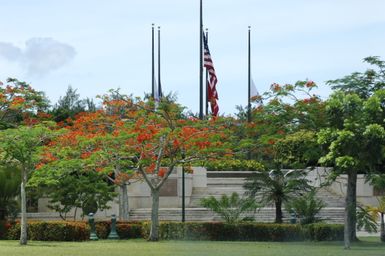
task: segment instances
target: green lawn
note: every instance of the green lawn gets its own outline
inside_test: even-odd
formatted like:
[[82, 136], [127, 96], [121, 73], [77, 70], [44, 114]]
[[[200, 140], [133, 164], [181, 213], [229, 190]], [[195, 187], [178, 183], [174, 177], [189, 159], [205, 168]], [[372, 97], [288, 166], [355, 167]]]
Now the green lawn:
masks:
[[218, 255], [222, 256], [235, 255], [246, 256], [250, 255], [267, 256], [300, 256], [304, 255], [317, 256], [325, 256], [329, 255], [336, 256], [343, 255], [356, 256], [381, 256], [385, 255], [385, 244], [381, 244], [378, 238], [363, 238], [361, 242], [354, 243], [351, 250], [343, 250], [343, 242], [289, 242], [285, 243], [273, 242], [219, 242], [197, 241], [165, 241], [154, 243], [147, 242], [143, 240], [100, 241], [96, 242], [44, 242], [30, 241], [28, 246], [19, 246], [18, 241], [0, 241], [0, 256], [61, 256], [68, 255], [95, 256], [104, 255], [109, 256], [132, 255], [137, 256], [146, 255], [194, 255], [198, 256], [207, 255], [213, 256]]

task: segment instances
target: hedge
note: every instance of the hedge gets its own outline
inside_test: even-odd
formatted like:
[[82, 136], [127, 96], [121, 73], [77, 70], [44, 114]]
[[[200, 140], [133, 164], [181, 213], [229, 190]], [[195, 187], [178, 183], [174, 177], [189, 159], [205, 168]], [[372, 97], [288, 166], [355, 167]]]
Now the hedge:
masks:
[[[47, 241], [84, 241], [89, 239], [90, 233], [89, 225], [85, 222], [65, 221], [32, 221], [28, 223], [28, 239], [32, 240]], [[117, 232], [121, 239], [136, 238], [142, 237], [142, 227], [139, 223], [117, 222]], [[102, 222], [96, 222], [96, 230], [97, 234], [100, 239], [106, 239], [110, 231], [110, 227], [111, 221], [104, 221]], [[17, 240], [20, 236], [20, 224], [15, 222], [8, 230], [5, 236], [5, 238], [12, 240]]]
[[265, 169], [264, 165], [261, 163], [254, 160], [231, 159], [222, 159], [220, 160], [216, 160], [208, 161], [208, 162], [204, 164], [208, 171], [261, 171]]
[[11, 225], [5, 220], [0, 220], [0, 239], [4, 239], [6, 236], [7, 231]]
[[304, 236], [310, 240], [319, 241], [340, 241], [344, 240], [344, 226], [341, 224], [331, 224], [319, 223], [315, 223], [313, 224], [308, 224], [303, 226], [303, 228]]
[[[137, 238], [141, 238], [142, 236], [142, 226], [140, 222], [122, 222], [118, 221], [116, 225], [116, 230], [121, 240], [122, 239]], [[111, 221], [99, 221], [95, 223], [97, 236], [101, 239], [107, 239], [108, 236], [110, 232]]]
[[[343, 225], [318, 223], [316, 224], [302, 225], [262, 223], [251, 222], [234, 224], [228, 224], [220, 222], [161, 222], [159, 228], [159, 238], [163, 240], [195, 240], [240, 241], [300, 241], [304, 240], [325, 241], [343, 240]], [[90, 231], [88, 224], [86, 222], [56, 221], [34, 221], [29, 223], [28, 228], [28, 239], [32, 240], [49, 241], [84, 241], [89, 239]], [[136, 238], [149, 238], [150, 222], [117, 222], [117, 232], [121, 239]], [[20, 224], [16, 223], [9, 227], [8, 223], [0, 223], [3, 227], [7, 227], [5, 238], [15, 240], [19, 239], [20, 235]], [[97, 234], [100, 239], [106, 239], [110, 231], [111, 221], [96, 222], [96, 230]]]
[[[231, 224], [210, 222], [208, 223], [188, 222], [184, 223], [172, 222], [161, 222], [159, 229], [159, 238], [165, 240], [209, 240], [232, 241], [291, 241], [312, 240], [316, 241], [333, 240], [343, 240], [343, 225], [317, 224], [306, 225], [306, 226], [286, 224], [256, 223], [249, 223]], [[143, 235], [146, 240], [149, 236], [150, 224], [151, 223], [147, 222], [143, 224]]]
[[[28, 239], [32, 240], [45, 241], [84, 241], [89, 239], [89, 228], [86, 222], [81, 222], [57, 221], [51, 221], [47, 222], [43, 221], [34, 221], [28, 223]], [[20, 223], [16, 223], [7, 231], [7, 239], [16, 240], [20, 238]]]

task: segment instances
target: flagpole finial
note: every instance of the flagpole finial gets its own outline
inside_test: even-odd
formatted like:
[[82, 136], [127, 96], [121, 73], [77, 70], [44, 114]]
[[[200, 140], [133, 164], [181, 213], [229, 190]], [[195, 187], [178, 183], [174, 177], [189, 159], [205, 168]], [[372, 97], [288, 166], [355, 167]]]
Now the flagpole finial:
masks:
[[249, 31], [251, 28], [251, 26], [248, 26]]
[[207, 31], [205, 32], [208, 32], [208, 28], [204, 29]]
[[156, 26], [154, 25], [156, 24], [152, 23], [152, 27]]
[[160, 28], [162, 27], [158, 26], [158, 30], [160, 30]]

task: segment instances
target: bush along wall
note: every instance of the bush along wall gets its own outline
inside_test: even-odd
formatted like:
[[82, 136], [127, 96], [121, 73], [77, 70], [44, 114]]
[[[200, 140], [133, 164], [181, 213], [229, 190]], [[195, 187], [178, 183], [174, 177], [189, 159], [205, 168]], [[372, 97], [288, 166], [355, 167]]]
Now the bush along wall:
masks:
[[[304, 226], [299, 225], [283, 224], [255, 223], [243, 223], [237, 224], [215, 223], [211, 222], [207, 223], [200, 223], [188, 222], [184, 223], [172, 222], [164, 222], [160, 224], [160, 239], [169, 240], [210, 240], [233, 241], [296, 241], [311, 240], [318, 241], [343, 240], [343, 225], [317, 224], [312, 224]], [[150, 229], [150, 223], [143, 223], [143, 234], [144, 238], [148, 238]]]
[[[28, 223], [28, 239], [42, 241], [85, 241], [89, 239], [90, 235], [90, 229], [87, 222], [63, 221], [34, 221]], [[121, 239], [136, 238], [142, 237], [142, 225], [138, 223], [117, 222], [117, 232]], [[96, 222], [96, 230], [97, 234], [100, 239], [106, 239], [110, 231], [111, 221], [104, 221], [102, 222]], [[15, 222], [7, 231], [4, 238], [11, 240], [18, 240], [20, 236], [20, 224]]]
[[[316, 224], [303, 225], [260, 223], [251, 222], [247, 223], [229, 224], [218, 222], [160, 222], [160, 239], [165, 240], [201, 240], [224, 241], [301, 241], [305, 240], [324, 241], [343, 240], [343, 225], [318, 223]], [[32, 240], [49, 241], [84, 241], [89, 239], [90, 231], [88, 224], [86, 222], [54, 221], [34, 221], [28, 223], [28, 239]], [[150, 222], [117, 222], [117, 232], [120, 239], [141, 238], [148, 239], [150, 228]], [[97, 234], [100, 239], [106, 239], [110, 231], [111, 221], [96, 222], [96, 230]], [[18, 240], [20, 236], [20, 223], [15, 223], [7, 229], [4, 238], [14, 240]]]
[[303, 232], [305, 237], [310, 240], [319, 241], [343, 241], [344, 239], [344, 229], [342, 224], [331, 224], [319, 223], [315, 223], [313, 224], [308, 224], [303, 226]]
[[[118, 221], [116, 225], [116, 230], [121, 240], [122, 239], [139, 238], [143, 237], [142, 232], [142, 227], [141, 222], [124, 222]], [[98, 238], [103, 239], [107, 239], [111, 229], [111, 221], [99, 221], [95, 223], [96, 229], [96, 231]]]
[[[84, 241], [89, 239], [89, 233], [90, 233], [88, 225], [84, 222], [51, 221], [49, 222], [41, 221], [28, 222], [28, 239], [32, 240], [45, 241]], [[11, 240], [18, 240], [20, 237], [20, 224], [16, 223], [10, 227], [7, 233], [7, 238]]]
[[263, 164], [254, 160], [229, 159], [223, 159], [221, 160], [216, 160], [208, 161], [208, 162], [204, 164], [208, 171], [263, 171], [265, 168]]
[[8, 229], [11, 227], [11, 224], [5, 220], [0, 220], [0, 240], [3, 239], [5, 239], [7, 234]]

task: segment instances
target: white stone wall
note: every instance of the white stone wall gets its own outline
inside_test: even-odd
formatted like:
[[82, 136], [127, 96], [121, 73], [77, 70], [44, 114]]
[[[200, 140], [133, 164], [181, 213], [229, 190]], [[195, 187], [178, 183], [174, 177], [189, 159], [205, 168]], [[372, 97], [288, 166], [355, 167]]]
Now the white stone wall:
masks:
[[[127, 186], [128, 187], [129, 209], [147, 208], [151, 208], [151, 193], [149, 188], [145, 181], [142, 181], [135, 182]], [[197, 188], [207, 187], [206, 169], [202, 167], [193, 167], [193, 173], [185, 173], [185, 203], [186, 207], [189, 205], [192, 193], [193, 187], [199, 187]], [[169, 177], [168, 180], [177, 180], [177, 190], [175, 196], [160, 196], [160, 208], [180, 208], [182, 204], [182, 168], [178, 166]], [[118, 198], [117, 198], [109, 204], [111, 208], [103, 211], [98, 211], [95, 216], [95, 218], [108, 218], [113, 214], [118, 215], [119, 211]], [[38, 201], [38, 213], [53, 213], [54, 211], [48, 208], [49, 198], [40, 198]], [[66, 215], [72, 219], [75, 213], [75, 208]], [[80, 219], [81, 209], [76, 210], [77, 219]]]

